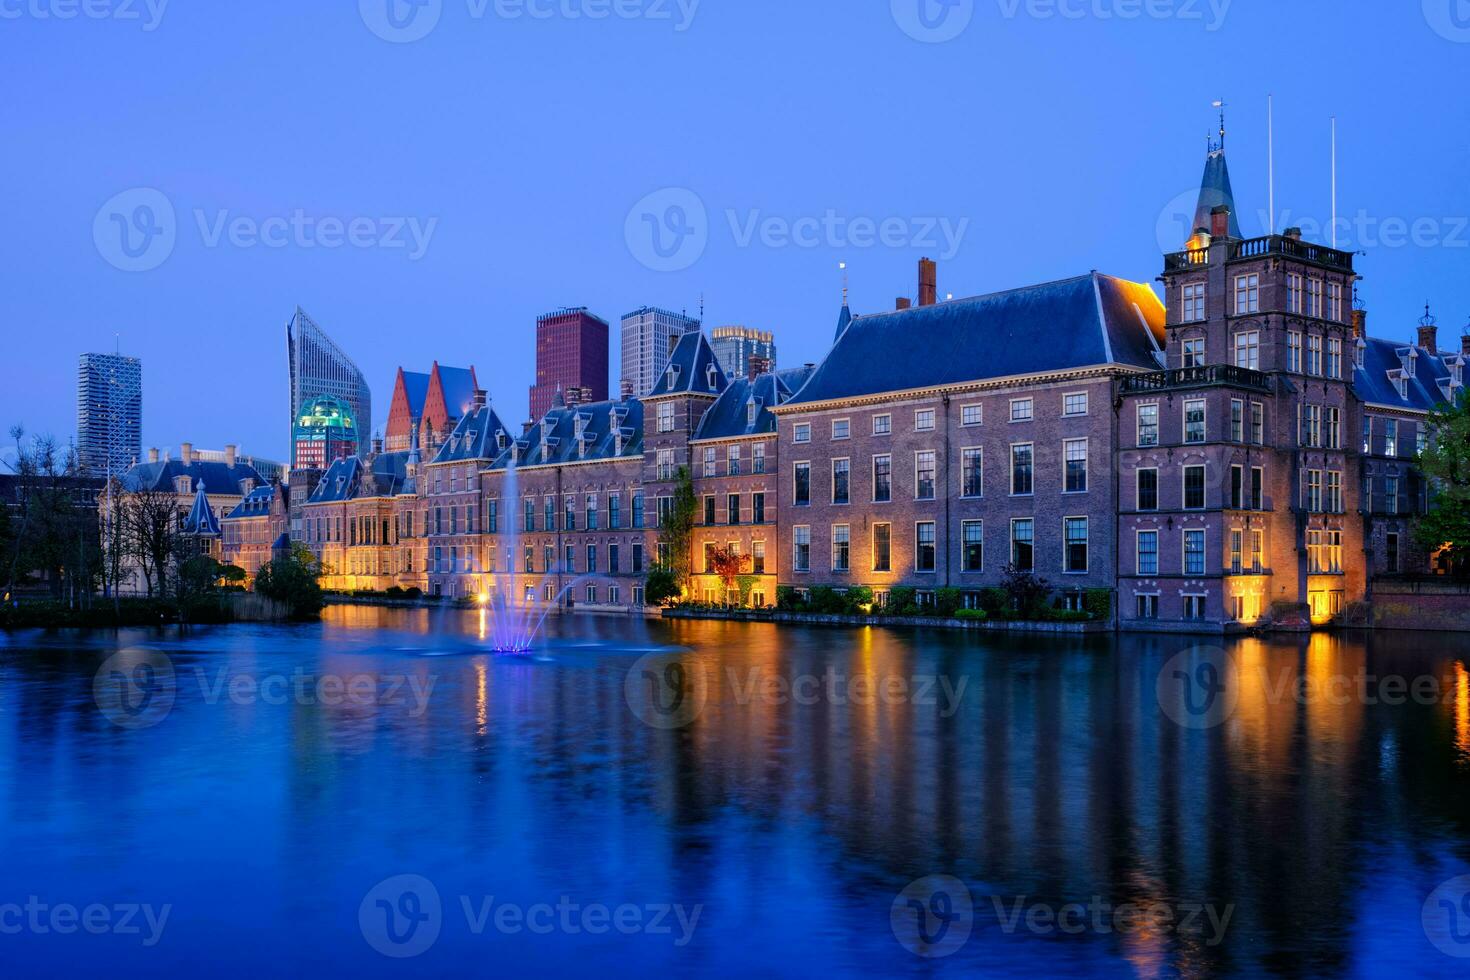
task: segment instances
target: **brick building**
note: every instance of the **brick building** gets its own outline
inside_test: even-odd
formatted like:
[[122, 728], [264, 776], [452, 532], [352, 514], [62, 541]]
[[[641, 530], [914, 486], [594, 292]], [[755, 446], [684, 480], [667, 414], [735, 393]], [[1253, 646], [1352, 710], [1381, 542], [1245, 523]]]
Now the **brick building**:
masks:
[[557, 392], [573, 389], [583, 390], [580, 400], [586, 403], [607, 401], [608, 395], [610, 324], [583, 308], [560, 310], [538, 317], [536, 328], [536, 368], [535, 383], [530, 390], [530, 411], [532, 419], [540, 419], [551, 409]]

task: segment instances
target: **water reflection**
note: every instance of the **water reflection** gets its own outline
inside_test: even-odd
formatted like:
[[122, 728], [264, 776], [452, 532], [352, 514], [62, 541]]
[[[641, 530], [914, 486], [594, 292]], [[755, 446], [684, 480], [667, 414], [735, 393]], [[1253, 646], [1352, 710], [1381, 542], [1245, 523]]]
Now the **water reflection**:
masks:
[[[749, 625], [580, 618], [552, 623], [553, 645], [534, 659], [476, 655], [480, 614], [335, 608], [324, 625], [84, 638], [63, 635], [11, 637], [0, 661], [0, 852], [8, 890], [174, 902], [177, 909], [165, 943], [143, 951], [111, 937], [20, 936], [8, 949], [21, 967], [105, 965], [125, 974], [185, 964], [203, 948], [232, 950], [224, 971], [347, 969], [375, 975], [395, 969], [357, 933], [356, 908], [366, 891], [392, 874], [423, 874], [445, 896], [446, 922], [436, 946], [413, 964], [440, 972], [479, 961], [562, 974], [614, 956], [622, 969], [793, 975], [816, 971], [928, 975], [936, 969], [898, 945], [887, 925], [894, 894], [923, 875], [955, 875], [974, 895], [976, 930], [943, 969], [1018, 975], [1076, 970], [1113, 976], [1344, 975], [1392, 965], [1447, 976], [1459, 965], [1429, 945], [1419, 924], [1420, 903], [1439, 883], [1470, 868], [1470, 646], [1457, 636], [1332, 636], [1233, 643], [1226, 681], [1240, 692], [1234, 712], [1214, 728], [1181, 728], [1157, 706], [1159, 670], [1192, 641], [1164, 637], [1040, 641], [888, 630], [808, 631]], [[459, 914], [459, 895], [517, 901], [681, 902], [706, 906], [695, 941], [680, 949], [657, 937], [475, 935]], [[129, 731], [110, 724], [91, 700], [92, 673], [107, 656], [128, 645], [166, 652], [179, 678], [173, 710], [155, 727]], [[1074, 934], [1007, 927], [1006, 909], [1101, 901], [1165, 913], [1196, 905], [1231, 910], [1224, 942], [1149, 920], [1133, 930]], [[643, 651], [672, 649], [708, 682], [709, 700], [687, 726], [662, 729], [643, 724], [624, 698], [624, 676]], [[1385, 696], [1385, 677], [1433, 678], [1436, 697], [1404, 701]], [[272, 677], [293, 685], [284, 702], [263, 696]], [[240, 948], [241, 922], [265, 939]]]

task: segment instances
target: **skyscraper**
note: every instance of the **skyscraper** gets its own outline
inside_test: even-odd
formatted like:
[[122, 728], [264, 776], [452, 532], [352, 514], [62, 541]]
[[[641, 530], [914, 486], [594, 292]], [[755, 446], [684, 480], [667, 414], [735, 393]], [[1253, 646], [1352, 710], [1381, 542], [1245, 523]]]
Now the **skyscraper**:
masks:
[[136, 462], [141, 452], [142, 384], [141, 359], [115, 354], [88, 353], [80, 356], [77, 393], [77, 449], [80, 465], [92, 475], [103, 476], [111, 469], [112, 474], [120, 475]]
[[557, 391], [578, 388], [591, 389], [593, 402], [608, 399], [609, 323], [581, 308], [561, 309], [538, 317], [536, 332], [536, 383], [530, 388], [530, 412], [533, 419], [540, 420], [552, 406]]
[[748, 377], [751, 358], [761, 358], [768, 363], [768, 369], [774, 369], [776, 361], [776, 347], [772, 332], [737, 326], [716, 327], [712, 332], [712, 346], [721, 367], [730, 379]]
[[290, 460], [293, 468], [307, 464], [297, 459], [295, 438], [297, 421], [308, 402], [325, 395], [342, 400], [350, 410], [361, 432], [371, 428], [371, 393], [365, 377], [348, 355], [325, 334], [323, 330], [299, 308], [287, 326], [288, 356], [290, 375], [290, 409], [289, 414], [292, 450]]
[[663, 369], [681, 336], [701, 330], [701, 320], [655, 307], [645, 307], [625, 315], [622, 320], [621, 380], [631, 384], [635, 395], [646, 396], [654, 387], [659, 372]]

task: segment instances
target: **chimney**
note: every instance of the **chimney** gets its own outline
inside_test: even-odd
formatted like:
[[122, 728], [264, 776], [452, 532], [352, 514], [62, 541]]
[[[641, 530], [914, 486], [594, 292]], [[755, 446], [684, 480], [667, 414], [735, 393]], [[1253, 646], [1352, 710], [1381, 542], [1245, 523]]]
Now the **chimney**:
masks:
[[1285, 237], [1294, 241], [1300, 242], [1302, 239], [1302, 229], [1299, 227], [1292, 227], [1286, 229], [1284, 233]]
[[773, 369], [770, 359], [759, 355], [751, 355], [747, 361], [747, 376], [748, 380], [753, 381], [761, 375], [769, 372]]
[[1353, 309], [1351, 312], [1351, 320], [1352, 336], [1355, 338], [1361, 338], [1366, 336], [1366, 326], [1367, 314], [1366, 310], [1360, 309]]
[[185, 466], [189, 466], [193, 464], [193, 444], [188, 442], [183, 442], [180, 447], [181, 451], [181, 460]]
[[477, 411], [484, 408], [487, 403], [487, 390], [477, 388], [474, 392], [472, 400], [473, 409]]
[[373, 455], [381, 455], [384, 450], [384, 440], [382, 436], [375, 436], [372, 440], [372, 451]]
[[158, 448], [150, 448], [148, 452], [148, 463], [158, 463], [160, 458], [160, 453]]
[[1462, 336], [1462, 356], [1470, 357], [1470, 332]]
[[1230, 219], [1231, 209], [1226, 205], [1220, 205], [1211, 210], [1211, 225], [1210, 232], [1212, 239], [1225, 239], [1229, 237]]
[[523, 437], [528, 436], [536, 426], [536, 422], [533, 420], [528, 420], [523, 422]]
[[237, 459], [237, 446], [234, 444], [227, 444], [225, 448], [225, 462], [228, 467], [235, 467]]
[[621, 400], [626, 401], [631, 400], [634, 396], [634, 384], [632, 380], [623, 378], [620, 382], [620, 394]]
[[1418, 329], [1418, 342], [1419, 346], [1424, 348], [1432, 355], [1437, 353], [1437, 325], [1429, 324], [1431, 325], [1421, 325]]
[[921, 259], [919, 265], [919, 282], [918, 305], [922, 307], [933, 305], [937, 302], [937, 266], [934, 261], [926, 257]]
[[912, 304], [911, 300], [906, 297], [898, 297], [896, 301], [895, 309], [899, 311], [907, 310], [911, 308]]

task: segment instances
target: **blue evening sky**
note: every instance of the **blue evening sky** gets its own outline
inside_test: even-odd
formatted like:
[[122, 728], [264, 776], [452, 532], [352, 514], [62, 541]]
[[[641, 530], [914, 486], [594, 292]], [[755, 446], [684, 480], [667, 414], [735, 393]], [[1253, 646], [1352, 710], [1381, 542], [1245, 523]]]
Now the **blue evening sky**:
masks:
[[396, 367], [472, 363], [508, 422], [526, 418], [536, 314], [583, 304], [610, 321], [645, 303], [696, 312], [704, 296], [707, 327], [734, 322], [776, 331], [783, 365], [822, 358], [841, 302], [839, 260], [850, 263], [854, 311], [875, 312], [914, 292], [917, 258], [940, 258], [940, 294], [970, 295], [1098, 270], [1150, 282], [1182, 235], [1200, 174], [1214, 98], [1230, 102], [1228, 150], [1245, 235], [1266, 231], [1266, 94], [1275, 93], [1278, 211], [1319, 239], [1330, 215], [1329, 116], [1339, 117], [1344, 245], [1365, 250], [1363, 291], [1373, 333], [1407, 338], [1428, 298], [1454, 342], [1470, 316], [1470, 181], [1466, 181], [1470, 2], [1440, 0], [948, 0], [806, 0], [424, 0], [423, 10], [390, 0], [235, 3], [145, 0], [0, 0], [4, 213], [0, 422], [71, 437], [77, 354], [114, 346], [145, 359], [145, 446], [241, 444], [250, 453], [286, 458], [285, 325], [298, 303], [352, 354], [371, 380], [381, 427]]

